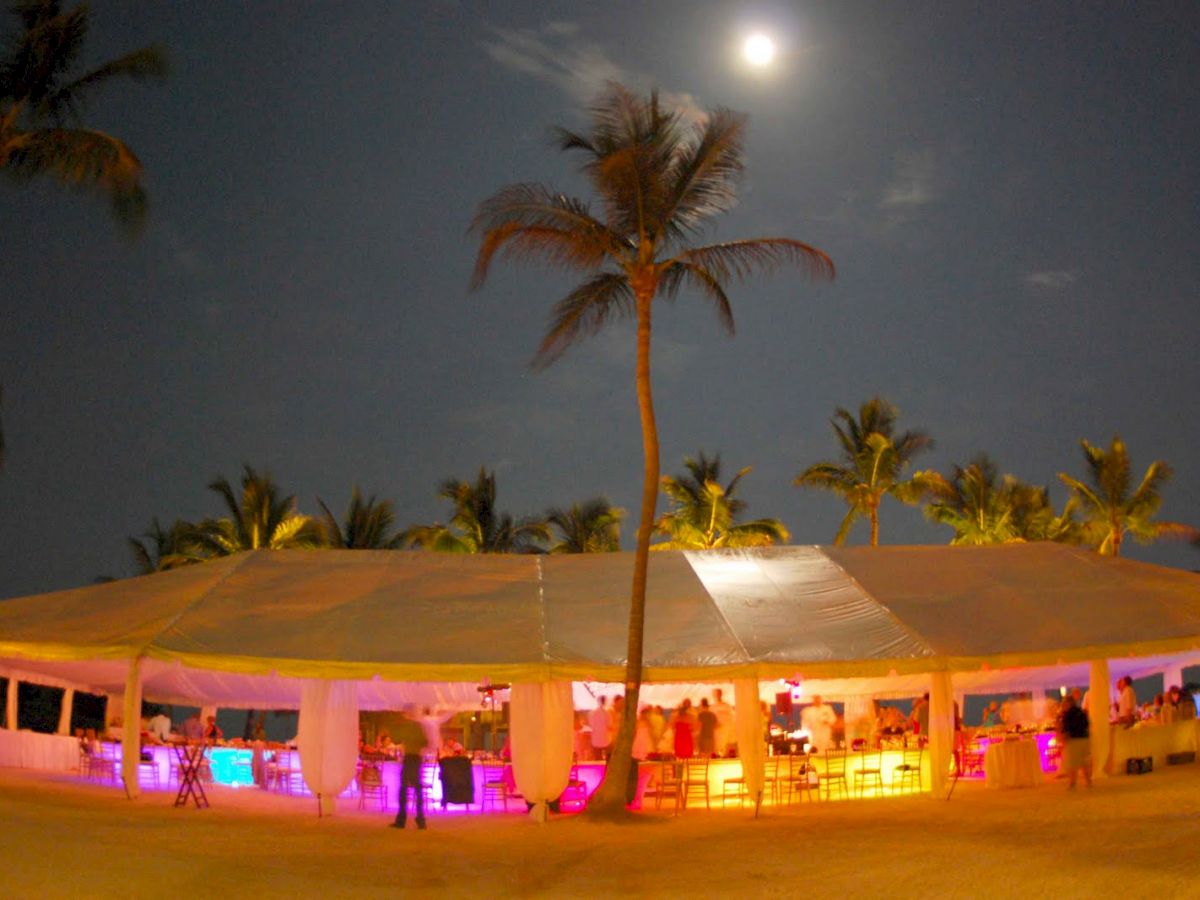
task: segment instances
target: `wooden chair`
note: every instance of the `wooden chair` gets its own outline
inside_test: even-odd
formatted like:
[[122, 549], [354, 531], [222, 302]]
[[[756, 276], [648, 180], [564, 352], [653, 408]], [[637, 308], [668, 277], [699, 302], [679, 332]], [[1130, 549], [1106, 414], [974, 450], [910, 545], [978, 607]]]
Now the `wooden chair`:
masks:
[[847, 750], [843, 749], [826, 749], [824, 759], [824, 771], [818, 772], [819, 786], [823, 791], [825, 800], [830, 800], [832, 788], [836, 785], [844, 797], [850, 796], [846, 774]]
[[918, 792], [923, 790], [922, 761], [924, 753], [924, 747], [919, 746], [915, 747], [906, 747], [903, 751], [902, 762], [894, 767], [891, 780], [893, 792], [904, 792], [905, 787], [909, 787], [909, 792]]
[[810, 801], [815, 801], [819, 796], [819, 777], [809, 756], [801, 754], [784, 757], [787, 767], [786, 781], [787, 789], [787, 805], [794, 803], [799, 795], [801, 803], [806, 795]]
[[669, 799], [673, 806], [673, 813], [677, 814], [682, 805], [683, 795], [680, 764], [673, 760], [661, 760], [651, 791], [655, 799], [655, 809], [661, 810], [664, 799]]
[[480, 812], [486, 810], [489, 804], [494, 808], [498, 802], [502, 804], [504, 811], [508, 812], [508, 801], [513, 794], [510, 790], [505, 771], [506, 766], [502, 764], [490, 763], [483, 763], [482, 790], [480, 800]]
[[682, 795], [682, 805], [685, 810], [689, 800], [693, 795], [704, 797], [706, 809], [711, 809], [708, 775], [710, 759], [706, 757], [701, 759], [693, 758], [685, 760], [683, 764]]
[[853, 773], [855, 790], [858, 797], [863, 798], [867, 783], [871, 781], [878, 795], [883, 795], [884, 785], [882, 777], [882, 750], [863, 747], [859, 752], [859, 766]]
[[780, 776], [780, 767], [781, 757], [775, 756], [769, 756], [764, 761], [764, 796], [770, 796], [772, 805], [779, 806], [781, 789]]
[[381, 771], [375, 763], [364, 763], [358, 774], [358, 808], [363, 809], [368, 798], [375, 798], [379, 800], [381, 810], [387, 810], [389, 802]]
[[588, 799], [588, 792], [586, 783], [580, 778], [578, 766], [572, 765], [567, 784], [560, 797], [560, 807], [564, 808], [570, 805], [577, 809], [582, 809], [586, 807]]
[[737, 799], [740, 807], [744, 806], [745, 801], [749, 796], [748, 788], [746, 783], [744, 766], [743, 762], [741, 772], [738, 776], [723, 778], [722, 789], [722, 808], [726, 807], [730, 798]]

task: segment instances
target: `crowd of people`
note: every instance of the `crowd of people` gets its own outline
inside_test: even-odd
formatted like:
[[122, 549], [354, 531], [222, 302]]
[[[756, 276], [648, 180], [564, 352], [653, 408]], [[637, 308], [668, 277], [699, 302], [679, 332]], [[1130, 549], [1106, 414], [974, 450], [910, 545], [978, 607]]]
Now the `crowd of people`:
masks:
[[[703, 696], [696, 705], [690, 698], [684, 698], [674, 710], [667, 711], [660, 705], [642, 705], [639, 710], [632, 751], [633, 757], [640, 760], [668, 757], [680, 758], [729, 756], [736, 752], [736, 742], [733, 707], [724, 698], [723, 689], [715, 688], [711, 698]], [[593, 710], [575, 716], [577, 758], [589, 760], [606, 760], [610, 754], [624, 714], [625, 697], [616, 695], [610, 704], [606, 696], [600, 695]]]

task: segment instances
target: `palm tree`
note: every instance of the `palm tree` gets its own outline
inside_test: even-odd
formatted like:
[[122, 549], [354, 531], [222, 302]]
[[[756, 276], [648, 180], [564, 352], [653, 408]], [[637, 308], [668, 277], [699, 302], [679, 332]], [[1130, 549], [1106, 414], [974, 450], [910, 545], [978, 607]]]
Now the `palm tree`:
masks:
[[546, 512], [547, 524], [557, 530], [558, 540], [551, 544], [549, 552], [553, 554], [614, 552], [620, 550], [620, 523], [625, 514], [625, 510], [612, 506], [607, 497], [596, 497], [573, 505], [568, 509], [553, 507]]
[[636, 321], [635, 381], [643, 444], [643, 477], [629, 615], [625, 709], [604, 781], [589, 805], [589, 814], [599, 818], [622, 816], [641, 684], [648, 552], [659, 486], [660, 460], [650, 376], [652, 309], [656, 296], [672, 301], [684, 287], [697, 291], [712, 303], [721, 322], [732, 333], [733, 317], [726, 287], [760, 269], [769, 271], [789, 262], [815, 278], [833, 278], [834, 266], [825, 253], [793, 239], [777, 237], [693, 245], [702, 228], [736, 203], [736, 181], [743, 169], [744, 116], [722, 108], [691, 124], [661, 105], [655, 92], [645, 99], [613, 83], [593, 106], [589, 133], [558, 131], [560, 149], [583, 156], [581, 169], [599, 199], [600, 211], [594, 215], [588, 203], [537, 184], [516, 184], [503, 189], [482, 204], [471, 227], [481, 238], [473, 284], [481, 286], [497, 253], [519, 260], [532, 259], [585, 276], [557, 305], [535, 359], [536, 366], [549, 365], [577, 341], [619, 318]]
[[661, 516], [655, 525], [656, 532], [667, 537], [666, 541], [653, 545], [652, 549], [704, 549], [765, 546], [786, 542], [790, 536], [784, 524], [776, 519], [761, 519], [748, 522], [736, 522], [737, 517], [747, 504], [735, 496], [738, 484], [752, 467], [742, 468], [723, 488], [720, 482], [720, 454], [708, 459], [702, 450], [697, 458], [685, 457], [686, 473], [675, 477], [667, 476], [662, 479], [662, 487], [673, 507]]
[[143, 533], [142, 539], [131, 537], [127, 539], [139, 575], [164, 571], [205, 561], [207, 557], [202, 540], [198, 535], [196, 525], [177, 519], [170, 529], [164, 530], [155, 516], [149, 529]]
[[848, 503], [849, 509], [834, 539], [836, 545], [843, 545], [851, 528], [858, 519], [865, 516], [870, 522], [870, 546], [878, 546], [878, 509], [883, 496], [888, 495], [912, 506], [938, 485], [924, 472], [905, 480], [902, 474], [916, 455], [932, 448], [933, 440], [925, 432], [909, 431], [895, 436], [896, 407], [877, 396], [861, 405], [857, 419], [845, 408], [837, 408], [831, 424], [841, 449], [840, 461], [823, 461], [810, 466], [793, 480], [796, 486], [826, 489], [839, 495]]
[[237, 495], [227, 479], [219, 477], [207, 486], [222, 497], [229, 517], [218, 519], [206, 519], [197, 526], [196, 535], [204, 550], [214, 556], [225, 556], [252, 549], [312, 549], [322, 546], [322, 532], [318, 521], [296, 511], [294, 496], [280, 496], [280, 491], [268, 473], [259, 474], [250, 465], [245, 465], [241, 485], [241, 495]]
[[1131, 464], [1126, 446], [1119, 436], [1114, 436], [1108, 449], [1090, 444], [1086, 439], [1081, 441], [1089, 484], [1062, 473], [1058, 476], [1077, 499], [1083, 515], [1085, 540], [1104, 555], [1119, 556], [1124, 537], [1131, 534], [1139, 543], [1149, 543], [1163, 537], [1194, 539], [1200, 536], [1200, 531], [1186, 524], [1153, 520], [1162, 503], [1161, 488], [1172, 477], [1172, 469], [1166, 462], [1158, 461], [1151, 463], [1137, 488], [1130, 494]]
[[[0, 470], [2, 470], [4, 465], [6, 448], [2, 421], [0, 421]], [[0, 409], [2, 409], [3, 391], [3, 386], [0, 384]]]
[[932, 471], [913, 475], [933, 485], [930, 493], [933, 499], [924, 509], [927, 518], [955, 529], [951, 545], [983, 545], [1044, 540], [1070, 542], [1076, 538], [1077, 526], [1073, 519], [1074, 501], [1069, 500], [1061, 515], [1055, 513], [1046, 488], [1030, 485], [1009, 474], [1000, 476], [997, 464], [985, 453], [980, 453], [966, 467], [955, 465], [953, 476], [948, 481]]
[[386, 500], [377, 501], [374, 494], [364, 502], [359, 488], [356, 484], [353, 489], [350, 504], [341, 523], [319, 497], [318, 502], [324, 514], [319, 520], [325, 544], [329, 547], [347, 549], [397, 549], [403, 545], [403, 535], [391, 533], [395, 518], [392, 502]]
[[437, 552], [464, 553], [515, 553], [540, 552], [540, 544], [550, 541], [550, 534], [545, 522], [535, 519], [516, 520], [511, 514], [497, 512], [495, 475], [481, 467], [474, 483], [449, 479], [440, 486], [438, 496], [451, 501], [454, 511], [449, 527], [440, 524], [411, 526], [400, 537], [400, 545], [419, 547]]
[[12, 9], [21, 22], [21, 31], [10, 41], [8, 51], [0, 61], [0, 168], [23, 180], [49, 175], [69, 185], [99, 189], [109, 195], [115, 217], [135, 229], [144, 219], [145, 196], [141, 183], [141, 164], [127, 145], [117, 138], [100, 131], [80, 127], [80, 115], [89, 96], [114, 78], [164, 77], [166, 70], [165, 56], [158, 47], [144, 47], [80, 74], [75, 69], [89, 27], [89, 10], [86, 3], [64, 12], [60, 0], [17, 0]]

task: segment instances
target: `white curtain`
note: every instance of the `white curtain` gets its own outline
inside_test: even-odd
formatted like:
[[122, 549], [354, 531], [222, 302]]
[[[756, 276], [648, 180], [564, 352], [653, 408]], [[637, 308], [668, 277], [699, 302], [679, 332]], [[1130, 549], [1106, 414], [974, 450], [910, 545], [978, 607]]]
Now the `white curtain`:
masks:
[[18, 713], [18, 680], [14, 677], [9, 676], [8, 680], [6, 700], [6, 718], [5, 727], [10, 730], [17, 731]]
[[105, 731], [119, 719], [122, 717], [124, 708], [124, 695], [110, 693], [105, 695], [106, 699], [105, 712], [104, 719]]
[[929, 720], [929, 738], [930, 778], [933, 798], [939, 798], [944, 792], [953, 757], [954, 735], [953, 690], [951, 674], [943, 671], [933, 673], [931, 682]]
[[127, 672], [123, 706], [122, 764], [122, 775], [128, 799], [136, 799], [140, 794], [138, 771], [140, 756], [140, 741], [141, 735], [140, 724], [142, 700], [141, 658], [132, 659]]
[[527, 801], [536, 804], [531, 814], [539, 821], [546, 821], [546, 802], [557, 799], [566, 787], [569, 778], [574, 746], [573, 720], [574, 708], [571, 682], [513, 683], [510, 696], [510, 729], [513, 773], [518, 790]]
[[765, 724], [761, 712], [758, 679], [736, 679], [734, 683], [735, 701], [735, 728], [738, 750], [747, 790], [757, 809], [761, 803], [764, 780], [764, 764]]
[[60, 711], [60, 717], [56, 733], [60, 735], [69, 735], [71, 731], [70, 727], [71, 723], [73, 706], [74, 692], [74, 688], [65, 688], [63, 694]]
[[349, 784], [354, 775], [358, 757], [358, 739], [359, 729], [356, 685], [352, 681], [306, 680], [302, 686], [297, 739], [303, 778], [309, 789], [318, 799], [319, 815], [331, 815], [334, 811], [336, 798]]
[[1111, 728], [1109, 720], [1111, 700], [1109, 680], [1109, 667], [1106, 659], [1091, 660], [1088, 700], [1089, 729], [1093, 774], [1097, 776], [1108, 773], [1109, 751], [1111, 740]]

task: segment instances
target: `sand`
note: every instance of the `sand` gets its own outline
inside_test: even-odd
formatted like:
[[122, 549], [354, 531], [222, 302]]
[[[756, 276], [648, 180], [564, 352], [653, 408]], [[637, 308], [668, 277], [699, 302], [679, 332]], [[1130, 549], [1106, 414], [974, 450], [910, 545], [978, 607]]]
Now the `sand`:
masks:
[[950, 802], [926, 796], [831, 802], [768, 812], [756, 821], [748, 810], [689, 810], [678, 817], [644, 813], [634, 825], [595, 825], [569, 815], [540, 826], [523, 814], [431, 816], [428, 831], [390, 829], [386, 814], [358, 812], [351, 801], [334, 817], [317, 819], [312, 800], [269, 795], [259, 790], [215, 789], [210, 810], [174, 809], [171, 794], [151, 793], [132, 803], [117, 790], [58, 775], [0, 768], [0, 894], [7, 897], [275, 896], [328, 897], [641, 896], [676, 897], [978, 897], [1197, 897], [1200, 885], [1200, 766], [1183, 766], [1139, 777], [1120, 776], [1069, 793], [1062, 782], [1025, 790], [991, 792], [978, 783], [960, 784]]

